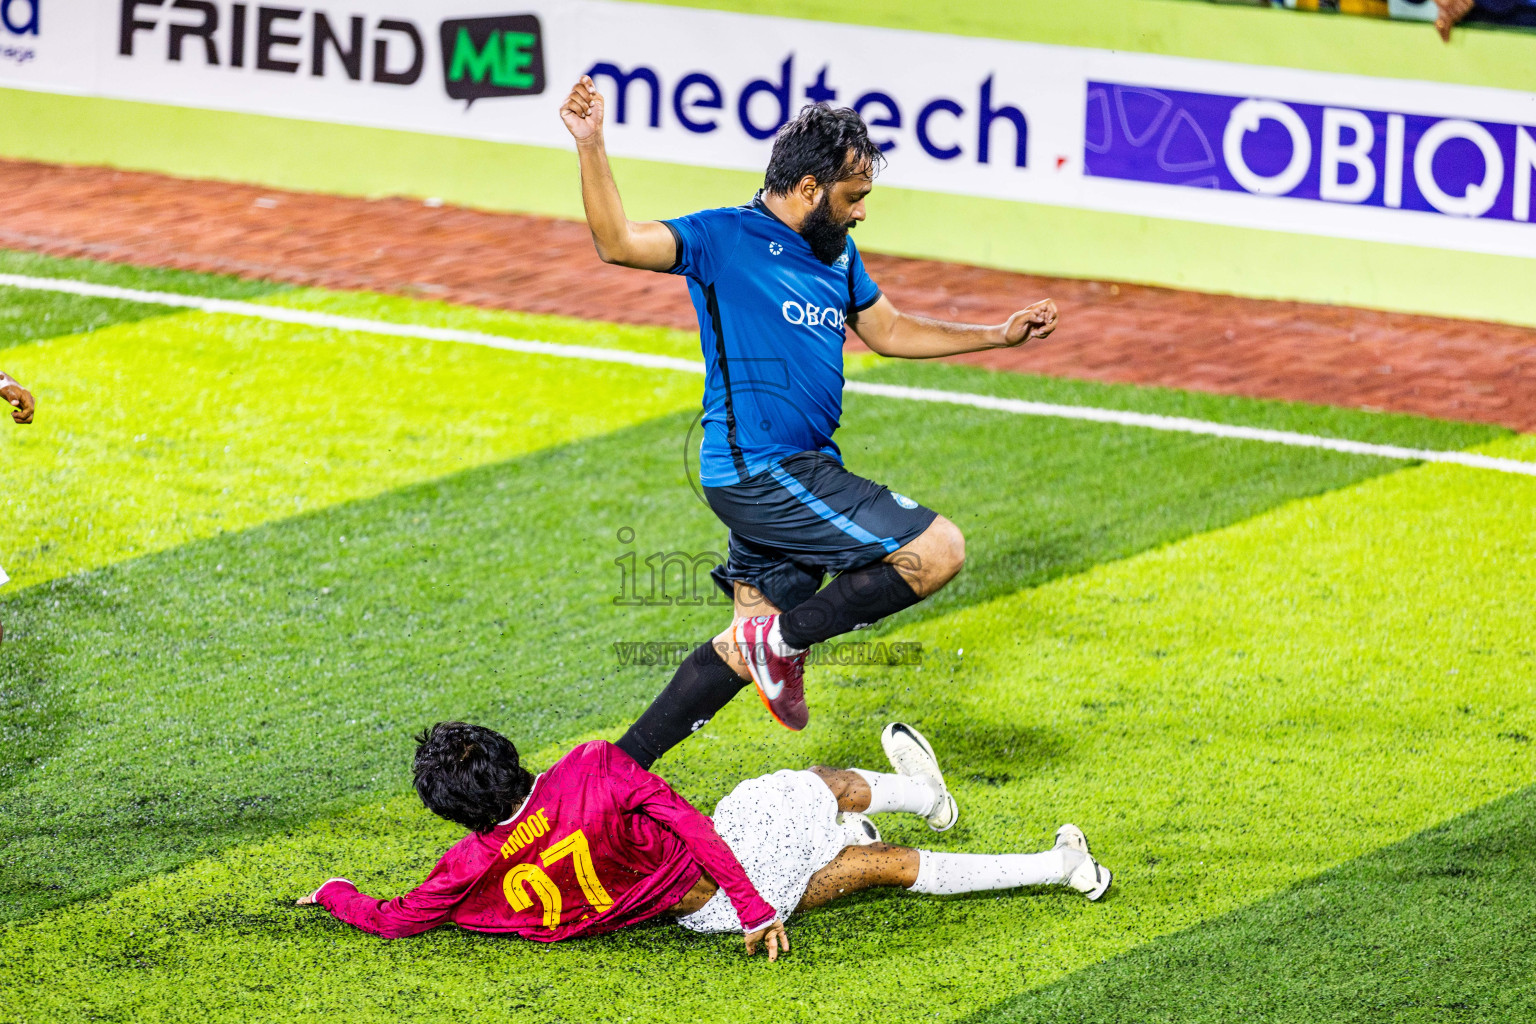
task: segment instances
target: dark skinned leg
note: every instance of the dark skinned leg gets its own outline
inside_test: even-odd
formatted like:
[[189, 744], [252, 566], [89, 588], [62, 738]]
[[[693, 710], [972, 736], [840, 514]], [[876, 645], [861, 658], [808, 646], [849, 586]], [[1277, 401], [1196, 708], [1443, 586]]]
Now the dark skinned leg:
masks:
[[[812, 876], [796, 912], [824, 905], [844, 896], [870, 888], [885, 887], [908, 887], [916, 881], [919, 865], [918, 851], [885, 843], [877, 843], [866, 846], [847, 847], [832, 861]], [[865, 811], [870, 805], [870, 787], [864, 779], [852, 771], [818, 766], [808, 769], [819, 776], [837, 799], [839, 812]]]
[[916, 882], [920, 864], [919, 851], [883, 843], [847, 847], [831, 862], [813, 875], [797, 908], [798, 912], [825, 905], [845, 896], [868, 889], [883, 887], [909, 887]]
[[819, 776], [832, 792], [837, 801], [839, 812], [857, 812], [866, 810], [870, 806], [871, 792], [868, 782], [854, 771], [834, 769], [824, 766], [814, 766], [808, 770]]

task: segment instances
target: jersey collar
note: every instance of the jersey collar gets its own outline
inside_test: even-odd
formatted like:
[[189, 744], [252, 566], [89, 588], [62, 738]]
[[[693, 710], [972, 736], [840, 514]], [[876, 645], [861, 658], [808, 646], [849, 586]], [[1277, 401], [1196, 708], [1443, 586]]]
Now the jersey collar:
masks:
[[748, 207], [762, 213], [794, 236], [801, 246], [815, 259], [814, 253], [811, 252], [809, 244], [799, 232], [789, 226], [769, 208], [763, 200], [765, 189], [759, 189], [754, 195]]
[[755, 194], [748, 207], [761, 213], [790, 233], [809, 250], [809, 246], [799, 232], [792, 228], [773, 212], [763, 200], [765, 189], [759, 189]]
[[524, 800], [509, 818], [497, 823], [496, 827], [504, 826], [509, 824], [522, 814], [531, 799], [535, 789], [545, 773], [539, 773], [535, 778]]

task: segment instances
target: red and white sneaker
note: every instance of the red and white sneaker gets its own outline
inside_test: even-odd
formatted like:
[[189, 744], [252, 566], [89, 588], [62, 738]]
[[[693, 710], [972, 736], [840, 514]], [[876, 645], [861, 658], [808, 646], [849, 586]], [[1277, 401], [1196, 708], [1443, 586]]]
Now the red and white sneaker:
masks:
[[806, 651], [789, 647], [782, 639], [778, 615], [761, 615], [742, 619], [736, 625], [735, 638], [762, 700], [777, 722], [790, 730], [799, 731], [808, 724], [809, 714], [804, 695], [803, 672]]

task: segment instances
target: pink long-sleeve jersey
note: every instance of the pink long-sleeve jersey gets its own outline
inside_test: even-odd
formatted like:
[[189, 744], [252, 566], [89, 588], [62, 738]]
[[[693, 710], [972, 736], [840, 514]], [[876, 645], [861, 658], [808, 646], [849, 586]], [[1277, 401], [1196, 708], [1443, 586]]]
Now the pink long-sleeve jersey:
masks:
[[706, 872], [726, 892], [747, 932], [757, 930], [777, 918], [774, 909], [762, 899], [708, 818], [613, 744], [597, 740], [579, 746], [537, 778], [528, 797], [512, 818], [487, 834], [471, 833], [448, 850], [421, 886], [396, 899], [383, 901], [367, 896], [343, 878], [325, 883], [317, 900], [337, 918], [372, 933], [391, 938], [417, 934], [449, 921], [474, 932], [509, 933], [544, 942], [611, 931], [652, 918], [675, 904]]

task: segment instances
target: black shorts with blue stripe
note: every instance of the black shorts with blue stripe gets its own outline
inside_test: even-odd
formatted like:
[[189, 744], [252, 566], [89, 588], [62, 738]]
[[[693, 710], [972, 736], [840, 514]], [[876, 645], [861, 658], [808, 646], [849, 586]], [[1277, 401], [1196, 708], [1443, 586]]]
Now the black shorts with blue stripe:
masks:
[[818, 591], [828, 572], [834, 574], [880, 561], [923, 533], [938, 514], [882, 485], [849, 472], [833, 456], [811, 450], [784, 458], [738, 484], [703, 488], [707, 502], [730, 531], [728, 561], [711, 572], [716, 583], [730, 595], [736, 580], [753, 586], [782, 611], [795, 607]]

